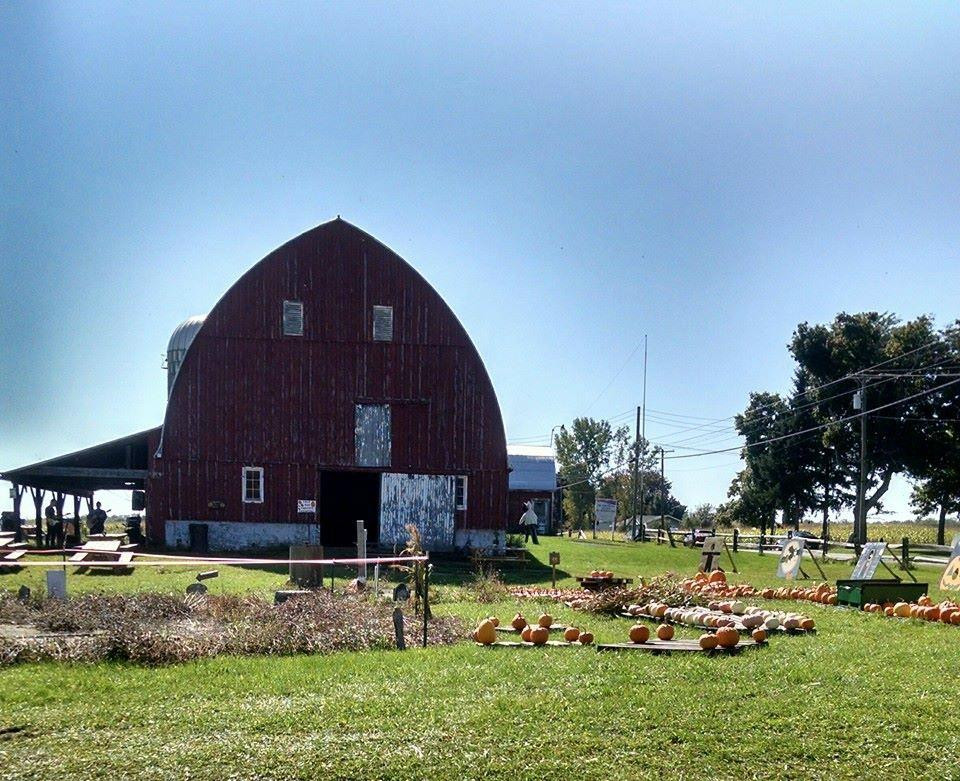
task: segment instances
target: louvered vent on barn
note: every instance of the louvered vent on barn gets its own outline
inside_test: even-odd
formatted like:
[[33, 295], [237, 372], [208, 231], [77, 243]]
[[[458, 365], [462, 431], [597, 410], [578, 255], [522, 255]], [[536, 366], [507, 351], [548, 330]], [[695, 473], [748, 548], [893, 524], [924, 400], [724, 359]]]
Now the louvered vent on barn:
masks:
[[303, 303], [299, 301], [283, 301], [283, 334], [289, 336], [302, 336], [304, 332]]
[[383, 341], [388, 342], [393, 340], [393, 307], [375, 305], [373, 308], [373, 337], [374, 341]]

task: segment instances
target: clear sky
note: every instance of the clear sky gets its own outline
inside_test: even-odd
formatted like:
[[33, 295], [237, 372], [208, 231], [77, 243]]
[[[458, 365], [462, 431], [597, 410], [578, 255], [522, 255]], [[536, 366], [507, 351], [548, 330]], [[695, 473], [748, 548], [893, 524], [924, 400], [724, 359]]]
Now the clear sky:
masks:
[[[188, 315], [206, 312], [241, 273], [285, 240], [338, 214], [376, 236], [417, 267], [456, 311], [479, 348], [498, 392], [509, 440], [547, 442], [551, 427], [583, 414], [629, 420], [640, 396], [643, 333], [649, 333], [648, 437], [670, 443], [698, 433], [678, 429], [740, 412], [751, 389], [786, 390], [792, 368], [785, 346], [798, 321], [829, 321], [838, 311], [889, 310], [906, 317], [932, 312], [941, 324], [958, 316], [960, 278], [960, 8], [956, 4], [680, 3], [338, 4], [333, 3], [0, 3], [0, 468], [14, 467], [161, 423], [166, 389], [161, 360], [171, 330]], [[689, 504], [720, 502], [739, 463], [729, 454], [667, 463], [679, 497]], [[724, 430], [692, 444], [736, 445]], [[906, 511], [901, 485], [890, 507]]]

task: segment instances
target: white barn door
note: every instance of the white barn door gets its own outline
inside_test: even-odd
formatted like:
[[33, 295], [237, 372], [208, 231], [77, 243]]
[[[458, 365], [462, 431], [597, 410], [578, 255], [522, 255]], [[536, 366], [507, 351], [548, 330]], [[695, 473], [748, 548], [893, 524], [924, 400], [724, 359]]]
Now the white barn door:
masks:
[[454, 540], [455, 477], [449, 476], [383, 473], [381, 480], [380, 542], [387, 545], [404, 544], [409, 536], [404, 527], [409, 524], [415, 524], [420, 532], [424, 550], [452, 548]]

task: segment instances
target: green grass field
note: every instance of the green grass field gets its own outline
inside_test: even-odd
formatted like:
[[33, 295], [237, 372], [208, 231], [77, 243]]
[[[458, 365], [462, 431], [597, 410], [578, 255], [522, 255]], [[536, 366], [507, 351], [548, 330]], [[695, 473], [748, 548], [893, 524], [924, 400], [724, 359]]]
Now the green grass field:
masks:
[[[774, 638], [768, 647], [729, 657], [597, 653], [590, 648], [500, 649], [463, 644], [453, 647], [321, 656], [221, 658], [155, 669], [115, 663], [87, 665], [37, 664], [0, 669], [0, 779], [95, 778], [623, 778], [951, 778], [960, 766], [960, 715], [952, 705], [960, 684], [960, 627], [900, 621], [805, 603], [785, 603], [817, 619], [816, 636]], [[527, 566], [503, 571], [507, 583], [550, 584], [549, 550], [559, 551], [558, 586], [573, 586], [574, 576], [599, 567], [632, 577], [695, 570], [698, 553], [664, 546], [544, 538]], [[436, 611], [475, 618], [494, 613], [506, 620], [519, 609], [536, 615], [543, 605], [509, 600], [480, 604], [463, 586], [470, 569], [438, 561], [435, 576]], [[73, 576], [70, 590], [181, 590], [192, 578], [191, 572], [166, 567], [129, 576]], [[221, 566], [212, 590], [266, 593], [285, 582], [283, 572]], [[556, 618], [593, 630], [600, 640], [623, 640], [630, 622], [587, 615], [550, 605]], [[756, 585], [774, 584], [775, 556], [738, 555], [740, 578]], [[40, 583], [39, 572], [0, 575], [0, 589]], [[832, 563], [827, 568], [830, 578], [848, 575], [850, 566]], [[935, 582], [938, 571], [918, 569], [917, 577]]]

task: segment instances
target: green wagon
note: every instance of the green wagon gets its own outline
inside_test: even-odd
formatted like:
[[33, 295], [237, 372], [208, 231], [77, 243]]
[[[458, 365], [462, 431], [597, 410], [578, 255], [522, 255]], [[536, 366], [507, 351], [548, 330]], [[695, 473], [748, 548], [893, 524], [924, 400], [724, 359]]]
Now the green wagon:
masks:
[[845, 605], [859, 608], [868, 603], [882, 604], [888, 602], [914, 602], [928, 592], [928, 583], [906, 582], [891, 578], [891, 579], [837, 580], [837, 601], [839, 605]]

